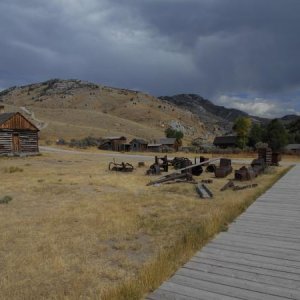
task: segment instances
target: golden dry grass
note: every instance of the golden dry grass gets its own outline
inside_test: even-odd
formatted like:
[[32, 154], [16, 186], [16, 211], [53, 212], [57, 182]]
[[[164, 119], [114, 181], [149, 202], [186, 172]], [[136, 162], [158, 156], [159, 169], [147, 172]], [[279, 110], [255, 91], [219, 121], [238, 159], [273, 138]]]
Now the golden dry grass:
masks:
[[[227, 224], [250, 204], [254, 198], [273, 182], [284, 169], [275, 167], [273, 174], [267, 174], [255, 181], [260, 183], [258, 188], [239, 192], [227, 191], [220, 194], [219, 189], [228, 179], [214, 179], [211, 189], [216, 195], [213, 200], [200, 200], [195, 191], [195, 186], [191, 184], [183, 184], [147, 187], [150, 178], [144, 175], [145, 168], [138, 169], [131, 174], [118, 174], [107, 170], [108, 159], [90, 155], [55, 153], [38, 157], [13, 159], [1, 158], [0, 172], [1, 176], [0, 197], [8, 195], [13, 198], [11, 202], [0, 205], [0, 299], [138, 299], [146, 292], [158, 286], [161, 281], [165, 279], [198, 248], [217, 232], [226, 229]], [[10, 173], [5, 170], [20, 168], [24, 171]], [[212, 177], [206, 173], [200, 179]], [[133, 158], [131, 162], [137, 166], [137, 161]]]

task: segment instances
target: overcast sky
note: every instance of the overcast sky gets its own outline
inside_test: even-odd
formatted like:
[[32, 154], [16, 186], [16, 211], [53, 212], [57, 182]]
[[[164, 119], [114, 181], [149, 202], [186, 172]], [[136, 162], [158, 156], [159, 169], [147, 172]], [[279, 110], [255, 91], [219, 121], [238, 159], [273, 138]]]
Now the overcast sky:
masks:
[[300, 112], [300, 0], [50, 0], [0, 0], [0, 88], [3, 89], [11, 86], [43, 81], [52, 78], [75, 78], [113, 86], [140, 90], [156, 95], [173, 95], [179, 93], [197, 93], [215, 102], [226, 106], [239, 108], [256, 115], [275, 116]]

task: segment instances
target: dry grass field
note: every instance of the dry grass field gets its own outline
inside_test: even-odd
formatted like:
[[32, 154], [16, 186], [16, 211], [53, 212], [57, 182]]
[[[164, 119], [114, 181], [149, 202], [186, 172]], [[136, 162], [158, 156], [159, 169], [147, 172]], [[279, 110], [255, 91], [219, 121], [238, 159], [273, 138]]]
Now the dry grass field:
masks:
[[[9, 196], [13, 198], [8, 204], [0, 204], [0, 299], [140, 299], [145, 292], [156, 287], [216, 233], [226, 229], [227, 225], [249, 205], [286, 170], [282, 167], [275, 168], [255, 181], [260, 185], [256, 188], [237, 192], [230, 191], [218, 192], [228, 179], [215, 179], [210, 188], [216, 194], [213, 200], [200, 200], [193, 184], [177, 184], [146, 187], [150, 178], [144, 175], [146, 168], [138, 168], [131, 174], [121, 174], [107, 171], [108, 159], [99, 155], [52, 153], [30, 158], [0, 158], [1, 185], [0, 190], [0, 197]], [[213, 175], [203, 174], [198, 180], [213, 177]], [[136, 166], [138, 161], [132, 158], [131, 162]]]

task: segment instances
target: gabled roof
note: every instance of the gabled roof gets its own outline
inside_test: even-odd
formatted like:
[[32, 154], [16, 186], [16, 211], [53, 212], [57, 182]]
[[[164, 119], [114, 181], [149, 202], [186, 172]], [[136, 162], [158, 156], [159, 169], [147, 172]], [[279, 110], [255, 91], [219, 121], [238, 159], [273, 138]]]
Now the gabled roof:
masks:
[[284, 148], [287, 150], [300, 150], [300, 144], [289, 144]]
[[145, 140], [143, 139], [134, 139], [129, 143], [132, 144], [130, 143], [135, 143], [144, 144], [145, 145], [149, 143]]
[[126, 140], [126, 137], [122, 136], [114, 136], [110, 137], [104, 137], [105, 140]]
[[217, 136], [219, 137], [215, 137], [213, 144], [215, 145], [224, 144], [236, 144], [237, 142], [237, 136]]
[[[31, 126], [33, 128], [38, 131], [39, 131], [39, 128], [26, 118], [19, 112], [14, 112], [10, 113], [4, 113], [0, 114], [0, 126], [3, 128], [5, 128], [5, 123], [11, 119], [11, 118], [19, 116], [20, 117], [27, 122], [27, 125]], [[22, 129], [24, 128], [19, 128], [20, 125], [17, 125], [16, 128], [10, 128], [13, 129]], [[18, 124], [18, 120], [17, 123]]]
[[11, 117], [15, 115], [15, 113], [4, 113], [0, 114], [0, 125], [1, 125], [11, 118]]
[[159, 143], [165, 145], [174, 145], [176, 142], [176, 138], [161, 138], [160, 140], [159, 138]]

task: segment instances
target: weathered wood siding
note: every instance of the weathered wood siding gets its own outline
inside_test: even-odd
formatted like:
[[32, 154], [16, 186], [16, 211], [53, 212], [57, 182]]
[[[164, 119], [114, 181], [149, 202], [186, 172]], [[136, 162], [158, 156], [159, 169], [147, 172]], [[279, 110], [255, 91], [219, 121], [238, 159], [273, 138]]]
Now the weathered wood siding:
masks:
[[39, 152], [38, 147], [38, 134], [37, 132], [29, 131], [21, 131], [19, 137], [20, 135], [21, 152], [30, 153], [32, 153]]
[[12, 152], [12, 132], [0, 131], [0, 154], [6, 154]]
[[[22, 153], [35, 153], [39, 152], [38, 145], [38, 132], [30, 131], [4, 131], [0, 130], [0, 154], [4, 154], [15, 153], [19, 152]], [[13, 134], [17, 134], [19, 138], [20, 147], [19, 151], [14, 151], [13, 142]]]
[[21, 130], [31, 130], [36, 131], [36, 127], [32, 124], [25, 118], [19, 113], [16, 113], [15, 115], [4, 123], [0, 125], [0, 128], [3, 129], [12, 129], [16, 130], [20, 129]]

